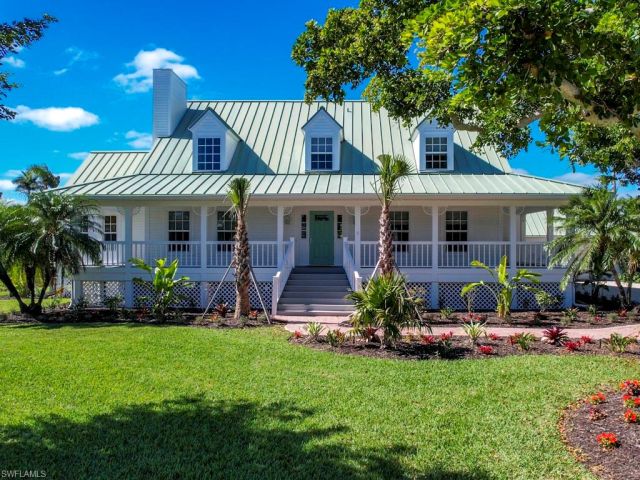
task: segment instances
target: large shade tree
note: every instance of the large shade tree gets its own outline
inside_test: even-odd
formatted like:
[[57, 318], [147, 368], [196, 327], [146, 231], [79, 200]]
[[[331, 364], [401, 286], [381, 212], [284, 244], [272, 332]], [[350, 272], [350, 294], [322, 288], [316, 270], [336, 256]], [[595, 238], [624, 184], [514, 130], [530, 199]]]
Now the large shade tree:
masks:
[[251, 309], [249, 293], [251, 279], [250, 276], [250, 248], [249, 244], [246, 220], [246, 214], [250, 197], [250, 182], [247, 178], [239, 177], [234, 179], [230, 182], [227, 195], [232, 205], [232, 211], [236, 218], [235, 241], [233, 262], [235, 270], [236, 302], [234, 314], [234, 318], [238, 319], [242, 316], [248, 316]]
[[[49, 25], [57, 20], [51, 16], [46, 14], [38, 19], [32, 19], [26, 18], [20, 21], [8, 22], [0, 23], [0, 65], [2, 65], [2, 60], [9, 55], [17, 53], [22, 48], [27, 47], [41, 38], [45, 30]], [[19, 86], [10, 80], [9, 73], [0, 71], [0, 101], [7, 96], [8, 92]], [[15, 112], [6, 106], [0, 103], [0, 119], [9, 120], [15, 118]]]
[[408, 122], [427, 114], [446, 124], [453, 124], [456, 128], [478, 132], [475, 148], [490, 144], [509, 157], [532, 142], [532, 123], [538, 121], [547, 143], [573, 162], [581, 164], [592, 162], [604, 171], [620, 174], [623, 179], [637, 180], [640, 149], [640, 3], [623, 0], [446, 0], [361, 0], [359, 7], [330, 10], [323, 25], [311, 20], [294, 45], [292, 58], [306, 70], [306, 99], [312, 100], [318, 97], [339, 101], [345, 98], [345, 86], [365, 86], [364, 95], [376, 108], [384, 107], [394, 116]]
[[[100, 227], [92, 218], [98, 213], [94, 206], [82, 197], [64, 195], [54, 192], [33, 193], [26, 205], [14, 205], [0, 204], [0, 280], [17, 300], [21, 312], [36, 315], [41, 314], [43, 301], [58, 272], [77, 274], [84, 268], [87, 258], [96, 264], [101, 260], [101, 244], [87, 233], [87, 229], [99, 231]], [[18, 290], [8, 272], [17, 265], [24, 273], [28, 298], [24, 298]]]

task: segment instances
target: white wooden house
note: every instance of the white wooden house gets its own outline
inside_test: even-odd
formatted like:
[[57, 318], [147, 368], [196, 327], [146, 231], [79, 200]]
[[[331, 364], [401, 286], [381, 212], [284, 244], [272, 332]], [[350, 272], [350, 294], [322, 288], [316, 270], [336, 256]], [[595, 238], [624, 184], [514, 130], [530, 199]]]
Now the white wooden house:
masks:
[[[393, 207], [392, 220], [397, 265], [432, 307], [466, 307], [458, 293], [465, 282], [487, 277], [469, 265], [473, 258], [494, 266], [503, 254], [508, 256], [511, 270], [523, 266], [541, 272], [543, 288], [558, 294], [562, 269], [548, 269], [545, 241], [553, 236], [553, 227], [535, 236], [527, 235], [527, 215], [551, 219], [553, 210], [567, 202], [569, 196], [580, 192], [580, 187], [557, 181], [513, 173], [507, 161], [490, 148], [472, 153], [473, 133], [455, 130], [427, 119], [409, 128], [390, 118], [384, 109], [376, 113], [366, 101], [346, 101], [342, 104], [294, 101], [187, 101], [185, 83], [170, 70], [154, 71], [153, 114], [153, 147], [148, 151], [92, 151], [64, 188], [65, 193], [90, 197], [100, 206], [104, 224], [102, 264], [92, 265], [73, 279], [73, 295], [98, 305], [108, 296], [121, 295], [130, 306], [144, 293], [130, 279], [141, 274], [129, 265], [129, 258], [179, 258], [181, 272], [194, 280], [187, 293], [192, 306], [204, 306], [231, 259], [234, 223], [226, 197], [228, 183], [234, 177], [245, 176], [251, 180], [252, 192], [248, 221], [253, 266], [261, 288], [274, 311], [290, 314], [340, 312], [351, 308], [342, 301], [347, 287], [356, 288], [371, 274], [377, 260], [379, 203], [374, 188], [377, 157], [382, 153], [402, 154], [415, 163], [416, 173], [406, 180]], [[477, 294], [474, 308], [494, 308], [490, 295]], [[530, 294], [521, 293], [515, 307], [533, 307], [535, 302]], [[232, 277], [221, 290], [221, 299], [234, 300]], [[572, 291], [565, 294], [565, 304], [572, 303]]]

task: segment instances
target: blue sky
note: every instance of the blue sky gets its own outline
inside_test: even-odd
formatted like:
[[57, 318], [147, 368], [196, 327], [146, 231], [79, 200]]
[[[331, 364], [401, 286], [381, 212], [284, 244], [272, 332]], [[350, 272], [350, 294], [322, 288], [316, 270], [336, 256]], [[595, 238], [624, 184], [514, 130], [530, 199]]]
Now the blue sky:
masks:
[[[14, 90], [4, 102], [20, 112], [17, 121], [0, 123], [0, 188], [8, 198], [18, 198], [9, 183], [17, 171], [35, 163], [45, 163], [64, 178], [77, 168], [85, 154], [91, 150], [143, 149], [149, 147], [151, 127], [151, 93], [148, 87], [151, 68], [171, 66], [187, 80], [190, 98], [209, 99], [300, 99], [303, 95], [304, 72], [290, 60], [291, 46], [307, 20], [314, 18], [322, 21], [328, 9], [344, 7], [354, 3], [345, 0], [285, 1], [258, 1], [208, 2], [192, 0], [183, 4], [167, 1], [131, 1], [81, 2], [77, 0], [19, 1], [0, 0], [0, 22], [51, 13], [60, 21], [48, 29], [41, 41], [5, 60], [2, 69], [11, 72], [21, 88]], [[593, 169], [580, 169], [574, 174], [569, 164], [550, 152], [534, 146], [510, 161], [514, 168], [537, 175], [582, 183], [592, 180]], [[352, 92], [350, 98], [358, 98], [358, 92]]]

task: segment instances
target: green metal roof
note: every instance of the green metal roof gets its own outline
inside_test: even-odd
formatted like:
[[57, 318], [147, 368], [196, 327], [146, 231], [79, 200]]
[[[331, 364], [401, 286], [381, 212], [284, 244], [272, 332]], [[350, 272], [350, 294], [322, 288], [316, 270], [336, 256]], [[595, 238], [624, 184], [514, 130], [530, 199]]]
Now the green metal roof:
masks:
[[[311, 194], [374, 194], [371, 184], [376, 167], [375, 160], [381, 153], [402, 154], [414, 161], [413, 146], [410, 139], [413, 126], [405, 126], [389, 117], [385, 109], [375, 113], [368, 102], [347, 100], [341, 105], [324, 102], [305, 103], [301, 101], [190, 101], [185, 114], [172, 136], [157, 139], [150, 152], [92, 152], [65, 186], [67, 192], [101, 196], [125, 195], [130, 196], [221, 195], [226, 192], [226, 185], [233, 176], [249, 176], [256, 195]], [[560, 182], [513, 174], [507, 161], [491, 149], [485, 147], [479, 155], [469, 150], [477, 134], [458, 130], [454, 135], [454, 171], [413, 175], [405, 184], [402, 194], [445, 194], [456, 195], [479, 194], [566, 195], [580, 192], [580, 187]], [[212, 109], [240, 138], [228, 171], [219, 173], [192, 173], [192, 143], [189, 128], [207, 109]], [[324, 174], [304, 173], [304, 138], [302, 128], [323, 107], [343, 128], [344, 140], [341, 144], [341, 173]]]
[[[535, 196], [559, 196], [579, 193], [582, 188], [560, 182], [534, 177], [512, 174], [489, 175], [485, 174], [432, 174], [430, 175], [413, 175], [405, 181], [402, 187], [402, 195], [512, 195]], [[64, 188], [68, 193], [102, 197], [107, 196], [155, 196], [170, 197], [191, 195], [200, 196], [221, 196], [226, 194], [227, 186], [231, 179], [240, 175], [222, 174], [139, 174], [126, 177], [115, 178], [71, 186]], [[360, 194], [364, 196], [376, 196], [372, 185], [375, 175], [325, 174], [299, 174], [297, 175], [245, 175], [251, 180], [253, 194], [257, 196], [282, 195], [331, 195]]]

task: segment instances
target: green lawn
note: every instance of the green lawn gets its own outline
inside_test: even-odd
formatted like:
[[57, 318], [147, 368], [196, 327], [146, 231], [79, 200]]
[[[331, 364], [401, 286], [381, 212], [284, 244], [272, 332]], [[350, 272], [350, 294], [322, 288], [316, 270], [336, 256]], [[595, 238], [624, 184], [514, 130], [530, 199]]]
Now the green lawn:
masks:
[[592, 478], [565, 450], [555, 427], [562, 407], [601, 386], [640, 374], [639, 364], [612, 358], [571, 356], [557, 357], [529, 356], [473, 361], [388, 361], [331, 354], [288, 344], [286, 334], [276, 329], [232, 330], [223, 331], [183, 327], [76, 325], [72, 326], [0, 326], [0, 469], [45, 470], [48, 478], [308, 478], [577, 479]]
[[[19, 311], [19, 307], [17, 301], [14, 299], [0, 299], [0, 314], [13, 313]], [[45, 299], [43, 303], [45, 308], [50, 306], [51, 302], [49, 299]], [[63, 299], [63, 304], [69, 303], [69, 299]]]

